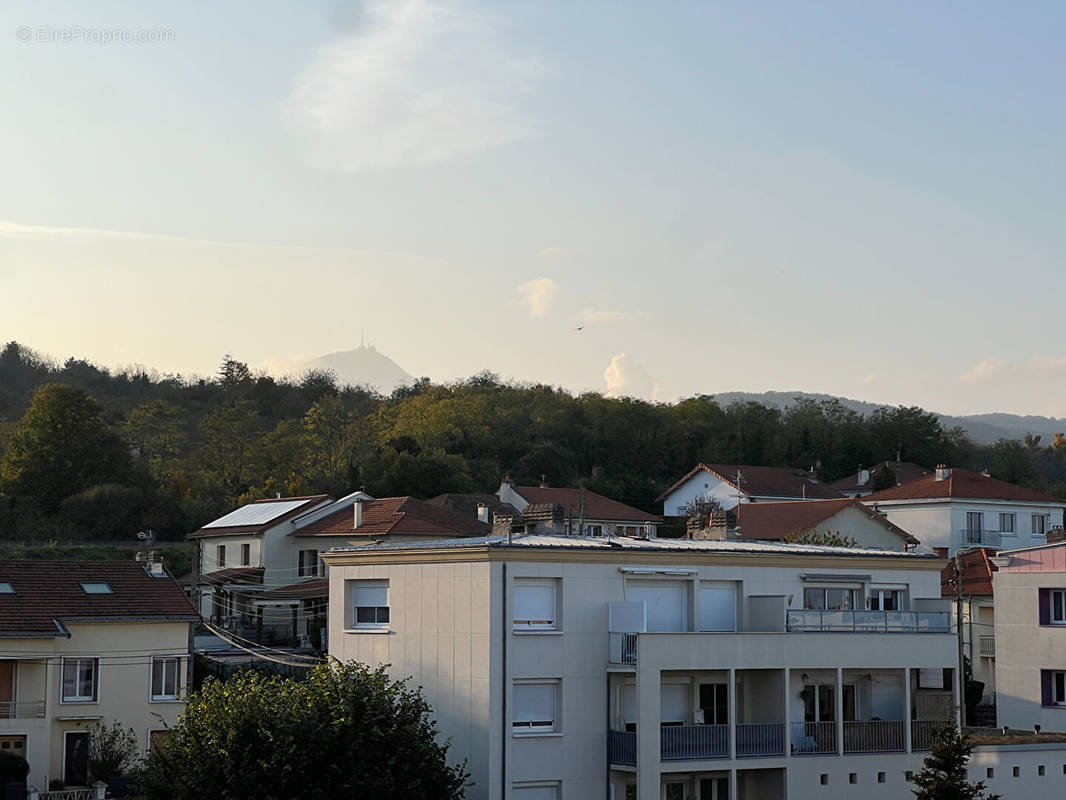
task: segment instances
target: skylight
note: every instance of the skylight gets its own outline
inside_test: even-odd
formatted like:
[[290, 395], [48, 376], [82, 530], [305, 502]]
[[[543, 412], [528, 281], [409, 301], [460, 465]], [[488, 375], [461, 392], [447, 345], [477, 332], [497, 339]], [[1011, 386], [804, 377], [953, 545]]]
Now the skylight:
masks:
[[81, 586], [87, 594], [112, 594], [113, 592], [108, 583], [104, 582], [81, 582]]
[[13, 585], [9, 582], [0, 582], [0, 594], [14, 594], [15, 592]]

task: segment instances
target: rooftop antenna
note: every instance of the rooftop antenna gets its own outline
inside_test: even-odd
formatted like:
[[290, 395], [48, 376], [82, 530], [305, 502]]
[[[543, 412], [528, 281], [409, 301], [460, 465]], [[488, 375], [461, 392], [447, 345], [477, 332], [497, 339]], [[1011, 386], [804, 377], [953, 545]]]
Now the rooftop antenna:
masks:
[[901, 450], [897, 448], [896, 457], [896, 485], [899, 486], [902, 484], [901, 477]]
[[365, 329], [361, 328], [360, 333], [360, 348], [364, 348], [365, 346], [364, 330]]
[[742, 487], [743, 476], [740, 470], [738, 469], [735, 475], [735, 482], [737, 490], [736, 496], [739, 502], [742, 498], [744, 493]]

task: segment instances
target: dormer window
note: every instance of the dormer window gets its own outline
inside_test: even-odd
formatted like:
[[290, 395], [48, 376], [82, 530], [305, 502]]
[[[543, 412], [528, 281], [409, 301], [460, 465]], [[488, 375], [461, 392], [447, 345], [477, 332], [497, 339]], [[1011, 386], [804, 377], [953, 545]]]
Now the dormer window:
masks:
[[4, 581], [0, 581], [0, 594], [16, 594], [12, 583]]
[[104, 582], [81, 582], [80, 585], [86, 594], [96, 595], [111, 594], [114, 592], [113, 591], [108, 583]]

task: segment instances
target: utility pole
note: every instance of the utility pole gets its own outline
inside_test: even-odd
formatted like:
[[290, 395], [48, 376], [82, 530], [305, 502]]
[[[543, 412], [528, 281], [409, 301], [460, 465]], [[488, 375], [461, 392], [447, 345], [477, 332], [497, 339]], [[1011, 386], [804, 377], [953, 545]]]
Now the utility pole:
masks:
[[957, 721], [960, 728], [967, 724], [965, 700], [965, 680], [964, 673], [965, 655], [963, 629], [962, 598], [962, 556], [966, 553], [982, 548], [968, 547], [957, 550], [954, 557], [955, 571], [954, 577], [958, 658], [957, 683], [958, 690]]
[[582, 481], [579, 486], [579, 535], [585, 535], [585, 491], [584, 482]]

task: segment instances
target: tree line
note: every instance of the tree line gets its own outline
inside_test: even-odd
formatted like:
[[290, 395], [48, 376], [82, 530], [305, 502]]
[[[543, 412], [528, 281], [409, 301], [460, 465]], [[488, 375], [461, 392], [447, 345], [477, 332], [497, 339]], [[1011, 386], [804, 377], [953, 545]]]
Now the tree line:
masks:
[[522, 483], [546, 480], [553, 486], [583, 486], [650, 511], [661, 511], [653, 498], [699, 461], [811, 468], [824, 480], [833, 481], [879, 461], [899, 457], [928, 466], [940, 463], [989, 470], [997, 477], [1066, 497], [1066, 447], [1060, 437], [1046, 447], [1035, 437], [983, 446], [973, 444], [961, 429], [941, 426], [936, 415], [915, 407], [883, 408], [865, 416], [835, 401], [798, 400], [784, 411], [748, 401], [722, 406], [710, 395], [696, 395], [668, 405], [590, 393], [575, 395], [557, 387], [503, 381], [488, 372], [452, 384], [434, 384], [424, 377], [385, 396], [364, 387], [340, 386], [331, 372], [312, 370], [293, 380], [276, 380], [227, 355], [213, 377], [158, 376], [138, 367], [112, 371], [75, 358], [59, 364], [13, 341], [0, 350], [0, 534], [1, 538], [121, 541], [149, 527], [162, 539], [176, 539], [243, 502], [276, 495], [343, 494], [359, 487], [374, 496], [433, 496], [442, 492], [493, 492], [506, 472]]

